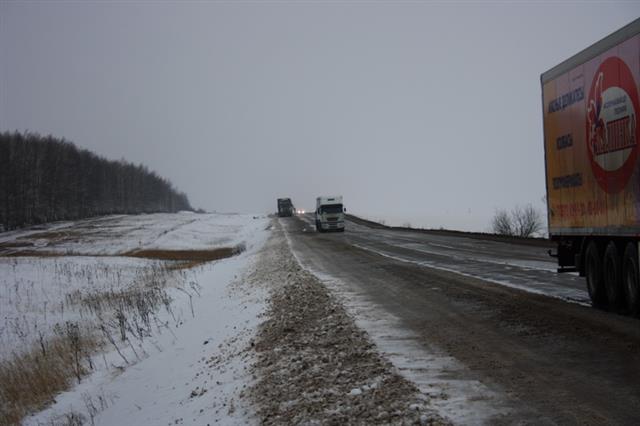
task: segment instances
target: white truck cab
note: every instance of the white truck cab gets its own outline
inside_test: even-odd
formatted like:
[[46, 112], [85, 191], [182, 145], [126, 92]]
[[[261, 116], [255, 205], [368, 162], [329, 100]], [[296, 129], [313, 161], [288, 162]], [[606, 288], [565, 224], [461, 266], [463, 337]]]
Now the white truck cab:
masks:
[[343, 232], [344, 230], [344, 218], [346, 209], [343, 206], [342, 196], [322, 196], [317, 197], [316, 204], [315, 218], [316, 222], [316, 228], [318, 232], [322, 232], [332, 230]]

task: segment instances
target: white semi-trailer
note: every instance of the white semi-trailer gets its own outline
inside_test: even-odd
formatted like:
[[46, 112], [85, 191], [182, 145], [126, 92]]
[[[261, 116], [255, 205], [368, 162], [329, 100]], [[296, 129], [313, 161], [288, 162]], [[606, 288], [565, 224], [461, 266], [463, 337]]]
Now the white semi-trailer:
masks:
[[316, 201], [316, 209], [315, 214], [316, 228], [318, 232], [322, 232], [332, 230], [343, 232], [344, 230], [344, 213], [346, 209], [344, 208], [343, 203], [342, 196], [319, 196]]

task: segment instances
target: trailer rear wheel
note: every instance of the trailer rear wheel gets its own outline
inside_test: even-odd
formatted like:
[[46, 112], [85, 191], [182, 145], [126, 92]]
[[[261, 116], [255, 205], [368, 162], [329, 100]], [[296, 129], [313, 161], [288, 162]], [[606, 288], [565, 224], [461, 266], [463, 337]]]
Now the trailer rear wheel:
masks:
[[634, 316], [638, 316], [640, 313], [640, 286], [639, 279], [638, 256], [638, 252], [635, 243], [628, 243], [625, 249], [623, 260], [623, 290], [625, 297], [627, 312]]
[[603, 267], [603, 277], [606, 294], [608, 308], [613, 311], [616, 311], [620, 309], [622, 305], [623, 294], [622, 287], [622, 264], [620, 255], [616, 245], [613, 241], [610, 241], [605, 249]]
[[591, 241], [588, 245], [585, 254], [585, 272], [588, 292], [593, 306], [600, 308], [605, 305], [605, 293], [603, 281], [602, 264], [602, 259], [600, 255], [600, 251], [595, 241]]

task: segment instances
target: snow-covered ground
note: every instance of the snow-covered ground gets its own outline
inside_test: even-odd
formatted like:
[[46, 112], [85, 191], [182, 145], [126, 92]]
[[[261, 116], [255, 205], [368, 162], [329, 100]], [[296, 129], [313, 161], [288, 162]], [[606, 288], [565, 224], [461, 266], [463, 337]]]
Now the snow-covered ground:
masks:
[[[51, 337], [55, 324], [73, 321], [91, 322], [99, 314], [89, 302], [108, 294], [120, 294], [134, 288], [161, 288], [181, 286], [194, 280], [187, 271], [170, 270], [164, 262], [121, 256], [129, 251], [137, 249], [208, 249], [241, 246], [251, 250], [256, 242], [256, 234], [261, 233], [267, 225], [267, 219], [244, 215], [203, 214], [181, 213], [131, 216], [113, 216], [54, 225], [49, 229], [37, 231], [29, 230], [14, 232], [9, 236], [1, 234], [6, 250], [13, 252], [29, 251], [32, 256], [20, 257], [0, 257], [0, 361], [9, 354], [31, 348], [42, 336]], [[38, 256], [39, 253], [72, 254], [61, 256]]]
[[172, 327], [154, 335], [136, 348], [138, 355], [126, 347], [120, 348], [131, 365], [126, 364], [117, 352], [113, 351], [96, 360], [97, 371], [75, 388], [56, 397], [56, 403], [46, 410], [26, 419], [25, 425], [49, 424], [50, 419], [63, 419], [71, 413], [79, 413], [96, 425], [153, 425], [176, 424], [247, 424], [254, 412], [239, 396], [250, 384], [252, 379], [247, 369], [250, 364], [250, 353], [241, 353], [253, 335], [264, 307], [265, 294], [258, 289], [248, 293], [233, 288], [232, 284], [238, 280], [255, 257], [255, 252], [246, 252], [239, 256], [203, 266], [189, 277], [199, 284], [199, 295], [192, 294], [193, 316], [190, 310], [189, 299], [175, 290], [172, 295], [181, 314], [177, 325], [165, 312], [160, 321], [170, 321]]
[[145, 288], [151, 279], [160, 288], [182, 284], [184, 273], [166, 270], [160, 261], [122, 257], [36, 257], [32, 257], [0, 257], [0, 360], [6, 359], [13, 354], [19, 354], [34, 347], [41, 337], [48, 339], [55, 335], [55, 327], [68, 321], [82, 322], [84, 331], [95, 327], [99, 321], [100, 311], [92, 308], [90, 301], [95, 300], [106, 294], [121, 294], [132, 288]]
[[237, 214], [197, 214], [189, 212], [182, 212], [177, 214], [154, 214], [130, 216], [111, 216], [88, 219], [75, 222], [62, 222], [4, 234], [0, 234], [0, 253], [24, 251], [73, 255], [114, 255], [142, 249], [188, 249], [192, 250], [237, 245], [251, 240], [257, 221], [254, 216]]
[[[0, 286], [0, 361], [7, 361], [31, 350], [36, 350], [59, 333], [65, 323], [79, 324], [82, 334], [99, 339], [103, 350], [90, 354], [91, 373], [69, 391], [55, 397], [55, 403], [45, 410], [25, 419], [24, 424], [46, 424], [67, 421], [74, 415], [94, 424], [128, 424], [143, 425], [220, 422], [230, 424], [245, 423], [252, 412], [236, 397], [251, 381], [245, 371], [248, 360], [240, 351], [253, 334], [264, 305], [265, 294], [258, 289], [247, 291], [240, 285], [269, 234], [269, 218], [246, 215], [199, 214], [182, 213], [130, 216], [114, 216], [57, 224], [0, 235]], [[239, 255], [187, 269], [172, 268], [172, 262], [126, 257], [126, 253], [136, 249], [201, 250], [239, 246], [247, 249]], [[21, 251], [29, 256], [5, 257]], [[126, 339], [119, 338], [121, 329]]]

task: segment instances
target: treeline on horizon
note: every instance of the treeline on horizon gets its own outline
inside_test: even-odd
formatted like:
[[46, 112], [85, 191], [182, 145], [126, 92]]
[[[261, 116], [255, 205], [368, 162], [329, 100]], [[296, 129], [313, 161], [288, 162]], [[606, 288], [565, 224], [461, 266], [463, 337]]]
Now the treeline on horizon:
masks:
[[34, 133], [2, 132], [0, 136], [0, 231], [13, 229], [30, 225], [60, 220], [72, 220], [101, 215], [116, 214], [131, 214], [193, 210], [186, 195], [176, 190], [170, 182], [142, 165], [134, 165], [123, 160], [117, 161], [108, 160], [87, 150], [77, 148], [72, 142], [50, 136], [43, 136]]

